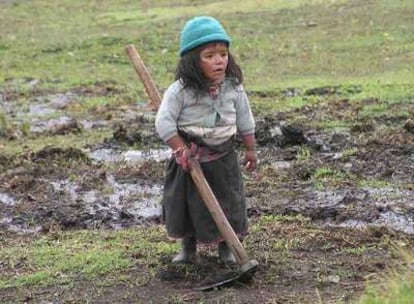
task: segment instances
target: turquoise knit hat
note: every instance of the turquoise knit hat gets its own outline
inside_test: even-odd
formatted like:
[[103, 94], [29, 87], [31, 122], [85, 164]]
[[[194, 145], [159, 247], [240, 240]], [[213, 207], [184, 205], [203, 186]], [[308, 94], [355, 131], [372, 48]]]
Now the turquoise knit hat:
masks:
[[186, 22], [181, 32], [180, 39], [180, 50], [179, 52], [180, 56], [183, 56], [185, 52], [189, 51], [203, 44], [217, 41], [221, 41], [226, 42], [229, 46], [232, 40], [227, 34], [225, 30], [218, 20], [212, 17], [208, 16], [199, 16], [193, 18]]

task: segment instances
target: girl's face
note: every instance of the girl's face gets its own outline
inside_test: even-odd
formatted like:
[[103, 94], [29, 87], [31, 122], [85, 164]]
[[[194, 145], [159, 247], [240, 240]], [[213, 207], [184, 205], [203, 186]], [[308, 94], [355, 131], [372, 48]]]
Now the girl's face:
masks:
[[228, 49], [226, 43], [216, 42], [207, 44], [201, 51], [200, 54], [200, 66], [202, 71], [204, 75], [209, 81], [214, 82], [218, 82], [224, 79], [228, 62]]

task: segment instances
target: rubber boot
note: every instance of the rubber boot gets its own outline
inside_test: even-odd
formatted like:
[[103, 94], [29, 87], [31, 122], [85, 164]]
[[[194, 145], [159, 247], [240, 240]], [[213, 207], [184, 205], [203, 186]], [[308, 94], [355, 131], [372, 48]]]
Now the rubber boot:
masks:
[[232, 264], [236, 263], [236, 259], [233, 253], [232, 253], [230, 249], [225, 242], [220, 242], [218, 246], [218, 251], [220, 260], [226, 264]]
[[196, 252], [196, 241], [194, 237], [184, 237], [181, 242], [181, 252], [172, 259], [172, 263], [187, 263], [193, 260], [194, 260]]

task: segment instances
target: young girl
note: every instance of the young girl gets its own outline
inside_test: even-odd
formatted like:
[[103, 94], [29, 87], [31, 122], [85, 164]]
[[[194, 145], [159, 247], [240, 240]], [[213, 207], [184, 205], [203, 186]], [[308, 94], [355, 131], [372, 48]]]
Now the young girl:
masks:
[[182, 251], [171, 261], [178, 263], [191, 261], [195, 256], [197, 243], [218, 243], [219, 258], [226, 263], [236, 262], [235, 257], [225, 243], [214, 221], [192, 181], [188, 159], [192, 157], [198, 161], [209, 184], [234, 230], [241, 239], [247, 232], [247, 217], [244, 190], [237, 154], [233, 147], [236, 134], [240, 136], [244, 144], [245, 150], [243, 163], [250, 172], [256, 168], [257, 158], [255, 151], [255, 124], [247, 96], [242, 85], [243, 77], [242, 72], [229, 51], [231, 40], [222, 26], [216, 19], [208, 16], [200, 16], [189, 20], [183, 27], [180, 37], [180, 60], [176, 69], [175, 81], [166, 91], [156, 117], [155, 127], [159, 135], [173, 150], [173, 157], [168, 163], [162, 203], [163, 207], [163, 216], [169, 237], [182, 239]]

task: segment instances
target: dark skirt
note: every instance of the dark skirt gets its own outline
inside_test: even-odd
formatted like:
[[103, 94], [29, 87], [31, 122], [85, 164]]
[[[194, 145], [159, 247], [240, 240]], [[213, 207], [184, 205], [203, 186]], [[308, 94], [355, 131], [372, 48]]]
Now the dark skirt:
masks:
[[[163, 208], [163, 218], [169, 238], [181, 238], [187, 236], [195, 236], [198, 243], [209, 243], [221, 241], [223, 240], [217, 227], [209, 211], [202, 200], [193, 182], [190, 174], [183, 171], [181, 167], [177, 165], [174, 158], [171, 158], [167, 166], [162, 204]], [[201, 163], [201, 166], [206, 179], [215, 195], [235, 233], [241, 236], [246, 235], [248, 226], [245, 194], [237, 155], [235, 151], [231, 151], [223, 157], [213, 161]]]

